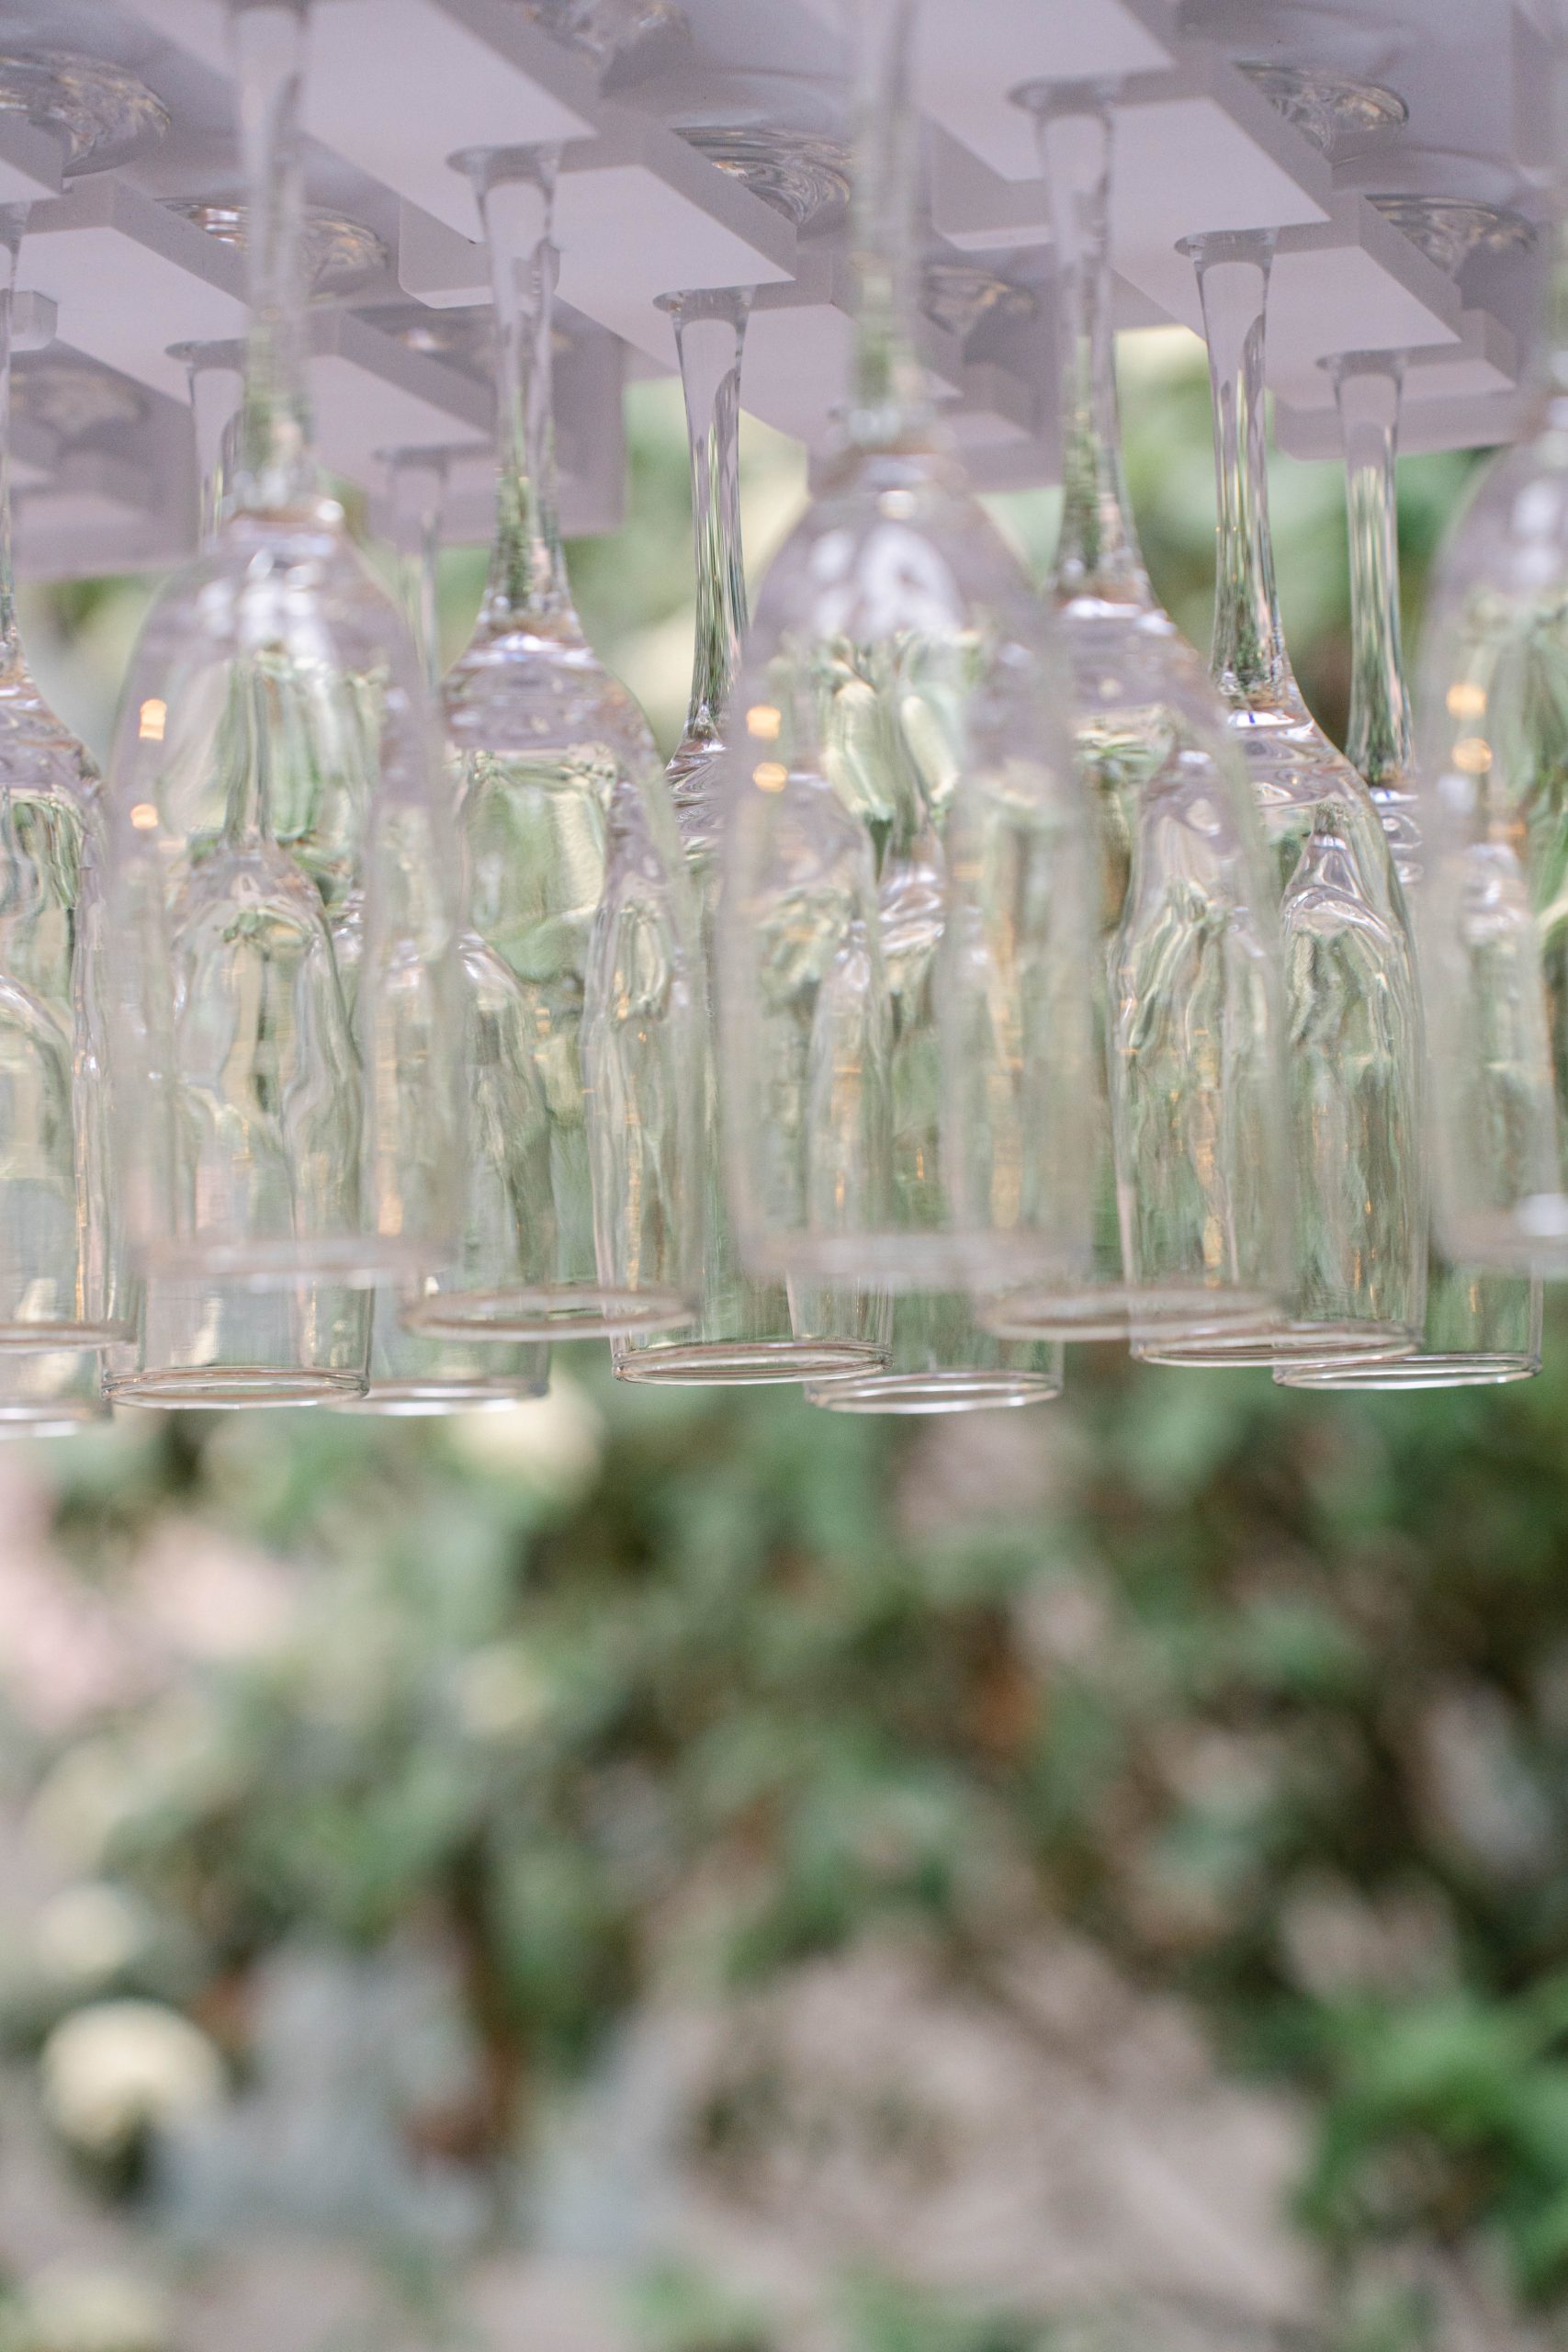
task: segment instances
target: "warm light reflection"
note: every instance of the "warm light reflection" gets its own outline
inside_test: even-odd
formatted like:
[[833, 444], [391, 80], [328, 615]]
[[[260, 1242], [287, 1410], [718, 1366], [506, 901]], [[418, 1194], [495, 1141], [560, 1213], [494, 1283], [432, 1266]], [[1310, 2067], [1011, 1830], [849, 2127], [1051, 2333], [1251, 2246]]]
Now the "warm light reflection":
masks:
[[140, 707], [138, 734], [141, 740], [155, 741], [164, 741], [167, 712], [166, 703], [162, 698], [151, 697], [142, 701]]

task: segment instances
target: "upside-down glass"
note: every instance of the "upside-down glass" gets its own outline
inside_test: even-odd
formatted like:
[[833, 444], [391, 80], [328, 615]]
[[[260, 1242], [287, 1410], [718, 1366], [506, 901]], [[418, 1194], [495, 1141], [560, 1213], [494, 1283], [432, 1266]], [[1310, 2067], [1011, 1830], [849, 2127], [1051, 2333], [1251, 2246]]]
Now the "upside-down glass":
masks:
[[1057, 1295], [1029, 1289], [981, 1310], [994, 1329], [1093, 1339], [1261, 1329], [1276, 1319], [1290, 1280], [1290, 1166], [1284, 1148], [1284, 1026], [1279, 936], [1246, 769], [1203, 664], [1153, 597], [1122, 484], [1114, 369], [1109, 245], [1113, 119], [1103, 85], [1034, 84], [1013, 95], [1034, 116], [1049, 197], [1057, 288], [1065, 505], [1049, 591], [1071, 666], [1077, 752], [1100, 831], [1095, 1247], [1087, 1283]]
[[468, 884], [466, 1081], [469, 1094], [468, 1194], [460, 1257], [428, 1281], [413, 1320], [437, 1336], [546, 1339], [671, 1328], [692, 1318], [698, 1272], [701, 1174], [702, 993], [694, 917], [669, 798], [643, 714], [592, 653], [572, 605], [556, 518], [551, 437], [550, 345], [555, 254], [550, 237], [556, 152], [536, 148], [482, 151], [457, 159], [474, 179], [489, 250], [498, 322], [498, 530], [476, 634], [445, 680], [446, 731], [458, 771], [458, 819]]
[[1435, 566], [1418, 666], [1417, 772], [1427, 864], [1417, 904], [1431, 1035], [1432, 1127], [1440, 1230], [1449, 1250], [1468, 1262], [1568, 1278], [1568, 271], [1558, 255], [1529, 434], [1483, 469]]
[[[1337, 361], [1334, 370], [1345, 448], [1351, 597], [1352, 677], [1347, 752], [1369, 786], [1389, 837], [1403, 887], [1413, 894], [1420, 882], [1421, 843], [1415, 808], [1412, 722], [1402, 655], [1394, 463], [1403, 378], [1403, 358], [1396, 353], [1357, 353]], [[1425, 1324], [1420, 1343], [1411, 1355], [1386, 1364], [1276, 1370], [1276, 1379], [1304, 1387], [1394, 1388], [1494, 1385], [1531, 1376], [1540, 1365], [1541, 1294], [1539, 1280], [1451, 1263], [1435, 1241], [1429, 1250]]]
[[1286, 963], [1288, 1133], [1293, 1165], [1292, 1289], [1284, 1323], [1269, 1334], [1140, 1340], [1135, 1351], [1155, 1362], [1221, 1365], [1396, 1357], [1412, 1351], [1423, 1317], [1427, 1222], [1420, 1108], [1421, 1033], [1412, 946], [1390, 847], [1364, 782], [1313, 721], [1292, 673], [1280, 624], [1269, 535], [1262, 386], [1264, 322], [1273, 238], [1261, 231], [1192, 239], [1208, 336], [1214, 408], [1219, 543], [1213, 672], [1246, 758], [1272, 865]]
[[[499, 1340], [486, 1337], [442, 1339], [409, 1328], [405, 1315], [419, 1295], [388, 1283], [373, 1294], [368, 1381], [364, 1396], [344, 1401], [340, 1410], [380, 1416], [425, 1416], [493, 1408], [544, 1394], [549, 1379], [549, 1348], [542, 1343]], [[437, 563], [448, 468], [448, 453], [438, 448], [397, 450], [387, 458], [392, 542], [405, 610], [434, 690], [439, 685]], [[465, 994], [478, 950], [466, 941], [460, 953]]]
[[937, 435], [912, 342], [917, 130], [908, 78], [911, 0], [881, 0], [849, 16], [863, 58], [855, 241], [862, 287], [854, 377], [843, 446], [823, 492], [772, 564], [757, 603], [729, 759], [720, 949], [721, 1084], [732, 1216], [743, 1261], [758, 1277], [898, 1290], [999, 1289], [1078, 1265], [1088, 1248], [1090, 827], [1063, 725], [1066, 695], [1048, 620]]
[[[305, 10], [288, 0], [233, 0], [242, 130], [248, 184], [253, 315], [232, 479], [214, 541], [154, 603], [130, 668], [111, 773], [111, 892], [117, 943], [113, 1073], [121, 1169], [132, 1238], [147, 1273], [167, 1283], [161, 1314], [184, 1293], [187, 1329], [164, 1352], [150, 1329], [124, 1387], [170, 1402], [217, 1401], [226, 1386], [259, 1398], [274, 1371], [291, 1401], [364, 1384], [362, 1284], [418, 1272], [454, 1244], [459, 1138], [455, 966], [457, 875], [422, 667], [405, 626], [349, 542], [338, 505], [321, 494], [310, 446], [303, 383], [299, 154]], [[310, 1362], [276, 1364], [267, 1351], [275, 1317], [259, 1309], [254, 1350], [237, 1306], [241, 1288], [320, 1289], [284, 1319], [313, 1338]]]
[[[103, 1345], [128, 1335], [135, 1303], [123, 1261], [118, 1191], [112, 1178], [106, 1046], [104, 824], [100, 782], [91, 756], [46, 705], [30, 675], [18, 636], [11, 561], [10, 441], [12, 322], [17, 256], [28, 208], [0, 207], [0, 1349], [51, 1349], [51, 1363], [19, 1374], [13, 1418], [24, 1420], [29, 1396], [54, 1382], [64, 1351]], [[0, 58], [0, 107], [50, 126], [66, 142], [69, 174], [102, 167], [162, 135], [168, 118], [154, 96], [119, 67], [58, 54], [46, 59]]]
[[[740, 375], [750, 291], [731, 288], [668, 297], [681, 363], [689, 431], [697, 594], [693, 681], [686, 726], [667, 769], [680, 834], [700, 909], [705, 969], [711, 969], [718, 901], [721, 763], [729, 725], [731, 691], [747, 621], [739, 510], [739, 430]], [[612, 1343], [615, 1369], [625, 1380], [729, 1384], [784, 1381], [870, 1368], [882, 1352], [863, 1312], [858, 1331], [842, 1299], [827, 1318], [810, 1319], [807, 1294], [748, 1278], [737, 1259], [725, 1202], [717, 1081], [710, 1044], [704, 1068], [705, 1162], [702, 1285], [699, 1320], [690, 1332], [627, 1337]], [[751, 131], [745, 145], [748, 161], [761, 145], [763, 134]], [[709, 128], [707, 153], [714, 153], [718, 134]]]
[[[369, 1293], [340, 1283], [307, 1283], [280, 1288], [258, 1286], [239, 1277], [153, 1272], [138, 1285], [136, 1329], [130, 1344], [110, 1349], [105, 1359], [104, 1388], [117, 1403], [169, 1409], [243, 1408], [347, 1401], [365, 1386], [372, 1313]], [[245, 345], [227, 340], [177, 345], [169, 353], [186, 367], [198, 473], [201, 545], [209, 547], [222, 519], [243, 396]]]

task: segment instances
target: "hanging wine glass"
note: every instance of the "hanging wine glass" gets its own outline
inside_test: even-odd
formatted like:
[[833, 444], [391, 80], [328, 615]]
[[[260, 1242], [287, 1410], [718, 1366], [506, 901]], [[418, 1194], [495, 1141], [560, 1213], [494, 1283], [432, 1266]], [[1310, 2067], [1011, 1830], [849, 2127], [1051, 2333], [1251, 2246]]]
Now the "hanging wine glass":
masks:
[[[1348, 354], [1333, 365], [1345, 449], [1350, 568], [1352, 667], [1347, 752], [1368, 784], [1388, 834], [1402, 885], [1412, 896], [1418, 886], [1422, 847], [1416, 808], [1412, 716], [1404, 678], [1401, 639], [1395, 459], [1404, 370], [1400, 353]], [[1411, 1355], [1388, 1364], [1276, 1371], [1276, 1379], [1301, 1386], [1391, 1388], [1493, 1385], [1530, 1376], [1540, 1369], [1541, 1294], [1539, 1280], [1452, 1264], [1435, 1240], [1429, 1251], [1425, 1325], [1421, 1343]], [[1402, 229], [1451, 272], [1483, 242], [1516, 242], [1528, 224], [1479, 203], [1437, 202], [1428, 215], [1424, 198], [1396, 198]]]
[[[388, 1283], [374, 1292], [368, 1382], [364, 1396], [344, 1401], [339, 1410], [386, 1416], [426, 1415], [496, 1408], [544, 1394], [548, 1385], [549, 1351], [547, 1345], [487, 1339], [439, 1339], [408, 1328], [403, 1316], [417, 1297]], [[406, 615], [434, 692], [439, 687], [437, 565], [448, 471], [448, 452], [438, 448], [397, 450], [387, 460], [392, 538]], [[466, 940], [460, 956], [464, 975], [485, 959], [477, 943]]]
[[457, 160], [474, 178], [490, 254], [497, 320], [499, 528], [475, 637], [446, 679], [446, 729], [459, 773], [459, 826], [468, 865], [469, 1174], [463, 1250], [451, 1268], [429, 1278], [412, 1320], [436, 1336], [538, 1339], [668, 1329], [692, 1319], [699, 1259], [702, 1006], [695, 924], [670, 803], [643, 714], [592, 654], [572, 605], [556, 519], [550, 404], [554, 150], [482, 150]]
[[[739, 390], [750, 289], [683, 292], [663, 301], [674, 325], [688, 420], [697, 594], [693, 681], [685, 729], [666, 771], [701, 919], [705, 969], [711, 970], [717, 906], [721, 763], [729, 727], [731, 690], [746, 626], [739, 470]], [[705, 1152], [703, 1259], [700, 1318], [690, 1332], [629, 1337], [613, 1342], [614, 1366], [622, 1379], [723, 1385], [794, 1380], [863, 1369], [880, 1362], [874, 1301], [855, 1313], [837, 1299], [820, 1329], [806, 1317], [804, 1295], [748, 1278], [738, 1261], [726, 1208], [716, 1072], [709, 1045], [703, 1077]], [[770, 135], [765, 126], [705, 124], [693, 138], [709, 156], [751, 185], [803, 229], [838, 197], [840, 183], [823, 167], [811, 168], [788, 131]]]
[[[454, 984], [457, 873], [437, 791], [434, 735], [418, 659], [400, 619], [361, 562], [315, 476], [303, 392], [299, 127], [306, 11], [289, 0], [233, 0], [254, 309], [232, 480], [214, 542], [154, 603], [131, 667], [114, 763], [112, 888], [118, 948], [115, 1095], [130, 1222], [143, 1266], [164, 1287], [132, 1366], [116, 1390], [166, 1403], [327, 1396], [364, 1385], [365, 1286], [384, 1276], [412, 1276], [453, 1246], [459, 1133]], [[273, 1287], [300, 1294], [278, 1306], [243, 1306]], [[286, 1331], [307, 1354], [279, 1361], [269, 1351]]]
[[[164, 1408], [282, 1407], [350, 1398], [364, 1388], [372, 1306], [368, 1293], [339, 1283], [305, 1283], [284, 1290], [263, 1290], [242, 1277], [206, 1273], [197, 1280], [154, 1271], [139, 1285], [137, 1327], [132, 1343], [108, 1351], [103, 1385], [118, 1404]], [[233, 469], [245, 368], [245, 345], [228, 340], [175, 345], [168, 353], [186, 367], [197, 462], [202, 547], [210, 548], [218, 532]]]
[[1153, 597], [1122, 484], [1113, 356], [1109, 235], [1113, 119], [1104, 86], [1040, 83], [1013, 94], [1036, 121], [1057, 270], [1065, 505], [1050, 593], [1071, 665], [1076, 746], [1099, 829], [1094, 1256], [1082, 1283], [1057, 1295], [1041, 1286], [984, 1304], [981, 1317], [996, 1329], [1089, 1339], [1259, 1330], [1276, 1321], [1289, 1278], [1290, 1170], [1282, 1149], [1284, 1032], [1279, 942], [1246, 771], [1204, 667]]
[[[5, 1410], [12, 1426], [60, 1419], [63, 1396], [96, 1393], [99, 1366], [75, 1351], [107, 1345], [128, 1333], [135, 1304], [124, 1266], [117, 1188], [111, 1183], [105, 1044], [104, 828], [99, 778], [89, 754], [46, 705], [31, 677], [18, 637], [12, 569], [10, 477], [11, 345], [17, 255], [28, 208], [0, 207], [0, 1349], [49, 1350], [47, 1360], [4, 1375]], [[69, 176], [124, 161], [161, 138], [168, 118], [155, 96], [118, 66], [57, 53], [47, 58], [0, 57], [0, 112], [23, 115], [62, 142]]]
[[879, 0], [852, 17], [863, 52], [854, 241], [862, 283], [854, 385], [841, 450], [825, 491], [772, 564], [760, 598], [738, 705], [743, 734], [730, 752], [720, 939], [721, 1080], [732, 1216], [743, 1261], [755, 1275], [818, 1285], [942, 1291], [1008, 1287], [1077, 1261], [1088, 1232], [1089, 820], [1058, 717], [1062, 700], [1048, 623], [936, 433], [912, 344], [918, 126], [908, 91], [910, 0]]
[[1221, 1364], [1388, 1359], [1411, 1352], [1424, 1316], [1427, 1218], [1420, 1117], [1420, 1022], [1407, 922], [1387, 840], [1363, 781], [1310, 718], [1286, 656], [1274, 585], [1262, 401], [1262, 351], [1272, 236], [1265, 232], [1204, 236], [1186, 244], [1197, 266], [1209, 344], [1215, 423], [1219, 552], [1213, 672], [1247, 763], [1274, 866], [1286, 969], [1288, 1130], [1294, 1176], [1293, 1286], [1284, 1324], [1268, 1335], [1140, 1340], [1136, 1351], [1154, 1362]]
[[1416, 903], [1427, 1001], [1438, 1225], [1447, 1250], [1462, 1261], [1561, 1279], [1568, 1275], [1568, 914], [1561, 854], [1568, 807], [1568, 274], [1555, 256], [1528, 434], [1481, 470], [1433, 569], [1418, 668], [1416, 805], [1425, 854]]

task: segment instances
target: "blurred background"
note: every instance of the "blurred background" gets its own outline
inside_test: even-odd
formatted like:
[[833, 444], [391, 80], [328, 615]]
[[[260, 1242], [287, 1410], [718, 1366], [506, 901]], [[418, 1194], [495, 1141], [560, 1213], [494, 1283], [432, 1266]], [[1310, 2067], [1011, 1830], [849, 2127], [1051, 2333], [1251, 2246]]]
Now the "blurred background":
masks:
[[[1073, 1351], [1066, 1399], [1043, 1409], [898, 1423], [814, 1413], [791, 1395], [616, 1388], [601, 1349], [559, 1349], [545, 1400], [450, 1421], [132, 1413], [66, 1442], [0, 1446], [0, 2352], [1534, 2352], [1568, 2342], [1568, 1367], [1550, 1329], [1545, 1376], [1520, 1388], [1327, 1398], [1276, 1391], [1266, 1376], [1139, 1370], [1112, 1350]], [[685, 442], [677, 386], [631, 388], [626, 528], [570, 553], [588, 630], [672, 744], [685, 703], [692, 613]], [[1157, 589], [1191, 639], [1207, 645], [1213, 538], [1207, 388], [1200, 345], [1174, 328], [1122, 341], [1130, 482]], [[1274, 461], [1275, 526], [1287, 629], [1309, 700], [1337, 736], [1348, 686], [1346, 560], [1338, 469]], [[29, 590], [23, 629], [44, 690], [99, 752], [150, 582]], [[1407, 629], [1470, 459], [1446, 456], [1400, 467]], [[801, 453], [748, 425], [744, 504], [754, 573], [805, 499]], [[1032, 568], [1050, 555], [1055, 502], [1043, 492], [992, 503]], [[447, 652], [470, 626], [484, 568], [479, 550], [443, 559]]]

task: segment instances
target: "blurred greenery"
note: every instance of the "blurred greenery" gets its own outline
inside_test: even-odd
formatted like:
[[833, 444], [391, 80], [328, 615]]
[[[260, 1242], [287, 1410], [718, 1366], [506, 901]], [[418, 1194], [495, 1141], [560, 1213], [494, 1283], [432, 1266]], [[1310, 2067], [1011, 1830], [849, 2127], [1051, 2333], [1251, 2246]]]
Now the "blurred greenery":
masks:
[[[85, 1883], [117, 1889], [141, 1928], [86, 1988], [11, 1965], [0, 2006], [13, 2049], [37, 2051], [76, 2002], [132, 1994], [195, 2018], [243, 2077], [256, 1964], [301, 1931], [366, 1951], [433, 1919], [457, 1955], [465, 2010], [483, 2060], [469, 2110], [442, 2119], [444, 2148], [502, 2170], [560, 2083], [582, 2070], [639, 1997], [674, 1981], [715, 1997], [887, 1928], [916, 1927], [976, 1996], [1003, 1998], [996, 1956], [1032, 1923], [1068, 1922], [1139, 1983], [1191, 1998], [1238, 2077], [1294, 2086], [1314, 2120], [1296, 2210], [1336, 2282], [1325, 2324], [1343, 2352], [1397, 2352], [1427, 2340], [1423, 2295], [1384, 2274], [1391, 2253], [1503, 2258], [1520, 2306], [1568, 2299], [1568, 1382], [1554, 1329], [1542, 1379], [1518, 1389], [1332, 1398], [1279, 1391], [1265, 1377], [1145, 1371], [1108, 1351], [1077, 1351], [1067, 1401], [1020, 1422], [1011, 1484], [992, 1479], [980, 1423], [930, 1429], [814, 1413], [793, 1395], [619, 1389], [586, 1354], [536, 1413], [415, 1425], [316, 1416], [136, 1417], [47, 1452], [54, 1538], [84, 1589], [113, 1595], [164, 1527], [271, 1562], [288, 1602], [276, 1638], [218, 1646], [56, 1728], [15, 1705], [4, 1741], [12, 1784]], [[666, 741], [680, 726], [690, 604], [680, 406], [669, 383], [633, 388], [627, 527], [571, 555], [590, 633], [649, 701]], [[1124, 338], [1129, 475], [1156, 586], [1189, 635], [1205, 640], [1213, 543], [1206, 392], [1192, 337]], [[1278, 461], [1273, 488], [1286, 622], [1309, 698], [1337, 730], [1347, 685], [1344, 524], [1336, 469]], [[1055, 2342], [1046, 2315], [965, 2315], [882, 2278], [847, 2288], [846, 2319], [863, 2352], [1034, 2352]], [[142, 585], [92, 582], [28, 600], [59, 700], [102, 741], [84, 677], [133, 627]], [[637, 2309], [655, 2352], [773, 2352], [770, 2317], [694, 2274], [654, 2271]], [[1431, 457], [1401, 466], [1402, 541], [1413, 624], [1425, 570], [1469, 460]], [[746, 496], [754, 545], [776, 536], [803, 489], [799, 455], [759, 428], [747, 440]], [[1048, 555], [1055, 501], [1041, 492], [993, 502], [1003, 525], [1037, 565]], [[482, 557], [454, 552], [443, 580], [454, 642], [478, 599]]]

